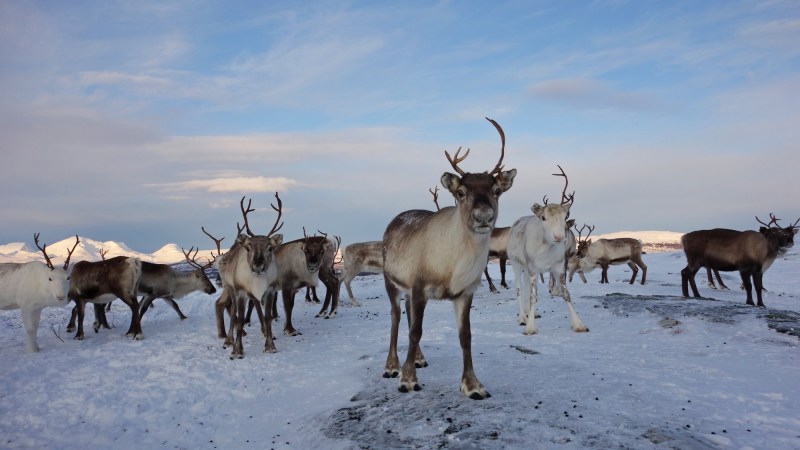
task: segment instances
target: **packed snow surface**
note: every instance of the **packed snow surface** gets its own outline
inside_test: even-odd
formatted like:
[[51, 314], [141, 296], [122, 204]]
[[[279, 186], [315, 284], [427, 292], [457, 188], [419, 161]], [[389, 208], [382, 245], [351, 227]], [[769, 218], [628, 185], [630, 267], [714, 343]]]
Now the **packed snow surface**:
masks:
[[[685, 264], [682, 252], [646, 253], [647, 285], [625, 283], [631, 274], [624, 265], [609, 269], [610, 285], [599, 285], [600, 270], [588, 274], [589, 284], [568, 284], [578, 313], [591, 332], [573, 333], [563, 301], [540, 289], [538, 335], [525, 336], [517, 322], [518, 307], [513, 288], [490, 294], [485, 282], [476, 294], [471, 315], [475, 372], [492, 396], [480, 402], [459, 394], [462, 361], [453, 309], [449, 301], [428, 302], [421, 345], [430, 366], [418, 370], [421, 392], [398, 393], [398, 379], [382, 378], [390, 327], [389, 306], [381, 275], [359, 276], [352, 285], [362, 307], [348, 306], [345, 291], [337, 317], [327, 320], [314, 318], [320, 307], [297, 298], [292, 322], [303, 334], [292, 338], [282, 335], [283, 315], [275, 324], [277, 354], [262, 354], [263, 338], [253, 325], [244, 340], [245, 359], [232, 361], [216, 334], [213, 304], [219, 294], [195, 293], [178, 302], [189, 319], [181, 321], [163, 301], [156, 301], [143, 320], [144, 341], [125, 338], [131, 312], [118, 300], [108, 315], [113, 327], [78, 341], [65, 331], [69, 309], [45, 308], [39, 330], [40, 353], [27, 353], [19, 311], [0, 311], [0, 448], [117, 449], [165, 448], [224, 449], [476, 448], [622, 449], [800, 449], [800, 340], [797, 336], [800, 305], [800, 258], [796, 247], [776, 261], [764, 278], [766, 309], [746, 306], [736, 273], [723, 273], [729, 291], [708, 290], [701, 270], [697, 279], [703, 299], [682, 299], [679, 273]], [[404, 361], [407, 342], [405, 319], [401, 322], [400, 357]], [[500, 274], [496, 262], [488, 266], [496, 282]]]

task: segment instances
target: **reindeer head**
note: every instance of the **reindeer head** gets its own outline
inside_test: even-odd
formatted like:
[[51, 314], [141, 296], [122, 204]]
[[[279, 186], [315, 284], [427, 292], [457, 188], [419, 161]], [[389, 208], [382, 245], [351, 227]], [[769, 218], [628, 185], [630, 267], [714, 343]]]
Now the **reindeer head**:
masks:
[[478, 173], [466, 173], [457, 165], [469, 155], [469, 148], [463, 157], [459, 157], [460, 147], [456, 152], [453, 159], [446, 150], [446, 157], [458, 175], [446, 171], [441, 178], [441, 184], [455, 196], [457, 208], [464, 224], [475, 233], [482, 234], [489, 234], [494, 227], [498, 213], [498, 201], [501, 194], [511, 188], [517, 170], [503, 171], [502, 161], [504, 157], [505, 136], [501, 127], [495, 121], [486, 118], [494, 125], [501, 137], [501, 156], [496, 166], [490, 172]]
[[565, 179], [565, 186], [562, 195], [562, 199], [560, 204], [548, 204], [547, 195], [543, 199], [544, 206], [536, 203], [531, 207], [532, 212], [543, 222], [545, 233], [545, 239], [551, 242], [562, 242], [566, 236], [567, 222], [570, 213], [570, 209], [574, 201], [574, 193], [567, 195], [568, 178], [559, 164], [560, 174], [552, 174], [555, 176], [563, 176]]
[[[266, 235], [257, 235], [251, 231], [247, 217], [248, 213], [254, 211], [250, 208], [252, 200], [249, 201], [247, 208], [244, 207], [244, 197], [240, 200], [240, 205], [244, 221], [244, 226], [239, 228], [239, 233], [235, 242], [244, 248], [247, 254], [247, 261], [252, 273], [258, 275], [264, 274], [269, 266], [274, 262], [274, 250], [283, 242], [283, 238], [282, 234], [274, 234], [284, 225], [280, 220], [282, 213], [282, 203], [276, 191], [275, 196], [279, 206], [271, 205], [278, 214], [277, 218], [270, 232]], [[247, 235], [240, 232], [246, 229]]]
[[305, 228], [303, 228], [304, 235], [304, 239], [301, 244], [301, 248], [305, 255], [306, 261], [306, 266], [309, 272], [314, 272], [318, 270], [323, 261], [325, 254], [325, 249], [327, 241], [327, 234], [320, 232], [324, 236], [321, 238], [316, 236], [308, 237]]
[[216, 289], [213, 284], [206, 275], [205, 270], [209, 268], [213, 265], [215, 259], [212, 252], [212, 259], [207, 264], [203, 265], [199, 264], [196, 260], [196, 258], [199, 248], [195, 250], [193, 256], [192, 253], [193, 247], [187, 252], [182, 249], [187, 261], [195, 270], [192, 272], [193, 276], [196, 280], [195, 286], [203, 286], [202, 290], [207, 294], [212, 294], [216, 292]]
[[[595, 226], [589, 226], [585, 224], [578, 230], [577, 226], [573, 225], [575, 229], [578, 233], [577, 242], [577, 247], [576, 256], [579, 258], [584, 258], [587, 254], [590, 245], [592, 241], [589, 237], [591, 233], [595, 228]], [[589, 232], [585, 237], [582, 236], [582, 232], [588, 228]]]
[[63, 267], [55, 267], [46, 251], [46, 244], [39, 246], [39, 233], [34, 233], [34, 241], [36, 246], [43, 254], [46, 262], [45, 264], [47, 268], [41, 268], [45, 271], [49, 268], [49, 273], [47, 279], [49, 289], [53, 296], [60, 302], [66, 298], [69, 290], [69, 278], [68, 269], [71, 256], [80, 241], [76, 234], [76, 242], [72, 249], [68, 250], [68, 254]]
[[[774, 214], [770, 213], [771, 222], [765, 223], [756, 216], [756, 220], [763, 225], [759, 230], [770, 242], [777, 246], [781, 253], [793, 247], [794, 243], [794, 236], [798, 231], [797, 225], [800, 221], [800, 218], [792, 225], [785, 227], [780, 227], [777, 222], [782, 219], [776, 218]], [[774, 223], [775, 227], [772, 226]]]

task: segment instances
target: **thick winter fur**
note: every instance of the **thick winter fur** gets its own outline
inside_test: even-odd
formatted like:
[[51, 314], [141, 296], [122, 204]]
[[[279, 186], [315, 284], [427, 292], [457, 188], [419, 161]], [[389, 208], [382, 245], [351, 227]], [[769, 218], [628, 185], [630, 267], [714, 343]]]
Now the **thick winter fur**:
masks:
[[27, 350], [31, 352], [38, 352], [40, 349], [37, 343], [37, 333], [42, 309], [51, 306], [65, 306], [68, 302], [67, 295], [69, 288], [69, 278], [65, 269], [57, 267], [53, 269], [38, 261], [23, 263], [0, 263], [0, 309], [5, 310], [20, 309], [24, 327], [27, 337]]
[[[131, 323], [126, 335], [137, 340], [143, 339], [143, 335], [140, 322], [139, 304], [137, 298], [137, 291], [142, 269], [142, 262], [137, 258], [119, 256], [106, 260], [94, 262], [81, 261], [73, 265], [70, 278], [69, 298], [76, 302], [77, 316], [77, 332], [74, 339], [84, 339], [83, 326], [85, 303], [105, 304], [119, 297], [131, 310]], [[75, 330], [74, 313], [67, 327], [68, 333]], [[95, 322], [94, 329], [98, 330], [100, 323]]]
[[368, 241], [370, 242], [354, 243], [349, 245], [344, 248], [343, 262], [344, 266], [341, 276], [341, 280], [346, 288], [351, 304], [358, 305], [351, 288], [351, 281], [360, 273], [383, 273], [383, 241]]
[[570, 295], [565, 282], [566, 260], [566, 252], [565, 243], [568, 233], [566, 221], [571, 204], [551, 204], [542, 206], [537, 203], [532, 206], [533, 215], [519, 218], [512, 227], [508, 247], [508, 254], [513, 266], [519, 307], [519, 323], [526, 326], [523, 334], [530, 335], [538, 332], [535, 322], [535, 308], [538, 298], [538, 274], [549, 272], [558, 280], [555, 293], [563, 298], [569, 310], [572, 329], [577, 332], [584, 332], [589, 330], [580, 320], [572, 304]]
[[[220, 337], [226, 337], [225, 346], [232, 345], [231, 359], [244, 358], [242, 339], [244, 332], [243, 327], [246, 306], [249, 300], [258, 301], [265, 298], [270, 285], [274, 284], [278, 274], [274, 251], [281, 244], [283, 237], [280, 233], [269, 237], [261, 235], [248, 236], [240, 233], [231, 249], [219, 258], [217, 264], [223, 284], [223, 291], [216, 303], [217, 324]], [[268, 308], [263, 322], [265, 339], [264, 352], [275, 352], [274, 340], [271, 329], [272, 311]], [[231, 317], [230, 332], [224, 336], [224, 309], [228, 304]]]
[[593, 242], [589, 239], [578, 244], [578, 253], [570, 258], [568, 265], [570, 280], [576, 270], [580, 274], [587, 273], [598, 267], [602, 268], [601, 283], [609, 283], [607, 272], [610, 265], [626, 264], [631, 268], [632, 274], [629, 284], [634, 284], [639, 268], [643, 269], [641, 284], [644, 285], [646, 281], [647, 268], [642, 259], [642, 240], [628, 238], [604, 239], [600, 238]]
[[154, 299], [162, 298], [170, 304], [182, 321], [186, 318], [175, 301], [195, 291], [202, 291], [209, 295], [215, 293], [216, 289], [207, 276], [204, 269], [198, 268], [190, 272], [183, 272], [165, 264], [156, 264], [142, 261], [142, 271], [139, 283], [138, 292], [144, 295], [140, 308], [140, 313], [142, 317]]
[[799, 229], [791, 226], [784, 228], [773, 228], [761, 227], [760, 231], [740, 231], [725, 229], [698, 230], [685, 234], [681, 239], [688, 265], [681, 271], [683, 297], [688, 297], [688, 286], [691, 285], [694, 297], [700, 297], [694, 278], [701, 266], [720, 271], [739, 271], [747, 294], [747, 305], [754, 305], [751, 287], [755, 286], [758, 306], [764, 306], [762, 299], [762, 282], [763, 274], [775, 260], [794, 245], [794, 236]]
[[[395, 377], [400, 374], [400, 392], [420, 390], [415, 368], [427, 366], [419, 346], [424, 312], [428, 299], [453, 299], [458, 326], [463, 358], [461, 392], [470, 398], [481, 399], [490, 396], [474, 374], [471, 351], [471, 334], [469, 316], [473, 295], [478, 286], [488, 258], [490, 237], [497, 217], [499, 195], [511, 187], [517, 171], [513, 169], [496, 175], [465, 173], [463, 177], [447, 172], [441, 178], [442, 185], [455, 196], [457, 206], [443, 208], [436, 212], [413, 210], [401, 213], [390, 222], [384, 234], [384, 279], [391, 306], [391, 325], [390, 345], [383, 377]], [[400, 298], [406, 298], [406, 312], [409, 323], [409, 344], [407, 357], [401, 370], [397, 353], [397, 341], [400, 318]]]

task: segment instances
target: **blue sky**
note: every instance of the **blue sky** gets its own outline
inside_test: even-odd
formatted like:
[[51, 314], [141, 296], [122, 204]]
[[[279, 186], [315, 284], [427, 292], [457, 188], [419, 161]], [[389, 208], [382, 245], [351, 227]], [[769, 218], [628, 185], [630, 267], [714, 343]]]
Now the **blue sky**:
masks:
[[[0, 243], [31, 240], [37, 230], [48, 243], [77, 233], [98, 240], [119, 240], [140, 251], [153, 251], [165, 244], [212, 246], [199, 227], [233, 241], [241, 196], [253, 197], [252, 226], [268, 230], [275, 218], [269, 204], [278, 189], [284, 202], [285, 238], [302, 237], [302, 227], [343, 236], [344, 243], [380, 239], [388, 222], [402, 210], [434, 207], [428, 189], [438, 185], [441, 173], [452, 170], [443, 153], [462, 146], [473, 150], [461, 167], [469, 171], [488, 171], [498, 159], [499, 139], [487, 116], [501, 124], [507, 137], [505, 166], [519, 170], [513, 188], [502, 196], [498, 226], [509, 226], [545, 195], [557, 199], [563, 187], [562, 179], [551, 176], [562, 165], [576, 194], [573, 218], [596, 226], [595, 234], [626, 230], [689, 231], [708, 227], [756, 228], [755, 215], [765, 218], [772, 211], [786, 223], [800, 217], [796, 171], [800, 164], [800, 3], [793, 1], [697, 1], [303, 2], [158, 2], [134, 1], [32, 2], [10, 0], [0, 3], [0, 143], [3, 157], [0, 181]], [[451, 195], [440, 191], [440, 205], [451, 205]]]

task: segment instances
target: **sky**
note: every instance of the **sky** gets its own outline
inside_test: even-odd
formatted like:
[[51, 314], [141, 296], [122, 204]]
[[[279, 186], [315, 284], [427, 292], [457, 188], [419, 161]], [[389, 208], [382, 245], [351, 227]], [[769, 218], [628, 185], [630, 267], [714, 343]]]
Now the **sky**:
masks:
[[501, 197], [497, 226], [509, 226], [543, 198], [560, 199], [564, 178], [551, 176], [562, 166], [576, 195], [571, 217], [596, 227], [596, 234], [628, 230], [688, 231], [716, 227], [753, 229], [772, 212], [786, 225], [800, 218], [796, 171], [800, 164], [800, 45], [800, 4], [795, 1], [648, 1], [282, 2], [123, 1], [31, 2], [11, 0], [0, 3], [0, 186], [1, 242], [31, 242], [35, 231], [48, 243], [77, 234], [101, 241], [114, 240], [146, 253], [167, 244], [212, 246], [201, 226], [230, 246], [241, 218], [239, 199], [253, 198], [252, 229], [266, 233], [274, 224], [274, 192], [282, 198], [285, 240], [302, 237], [303, 230], [340, 235], [345, 243], [380, 239], [391, 218], [407, 209], [434, 209], [429, 189], [439, 185], [440, 205], [452, 205], [452, 196], [440, 186], [440, 176], [451, 169], [443, 151], [473, 150], [460, 167], [473, 173], [491, 170], [499, 158], [500, 138], [485, 116], [496, 120], [507, 134], [505, 167], [518, 169], [513, 187]]

